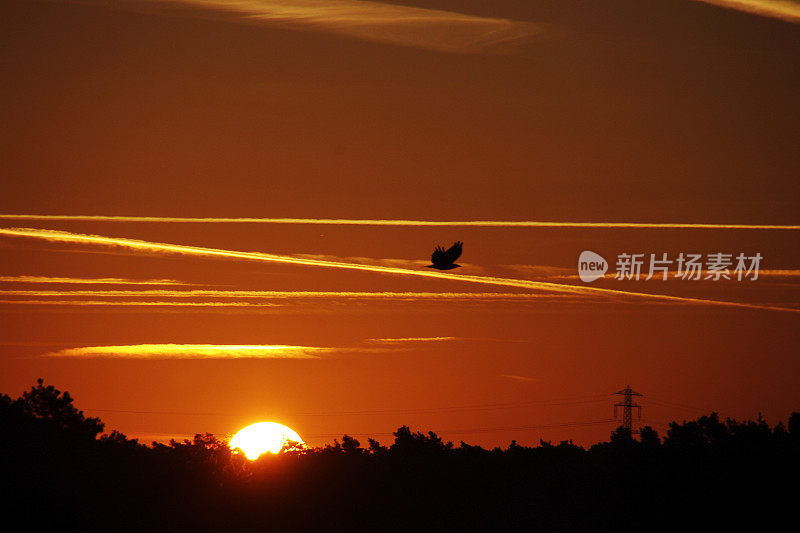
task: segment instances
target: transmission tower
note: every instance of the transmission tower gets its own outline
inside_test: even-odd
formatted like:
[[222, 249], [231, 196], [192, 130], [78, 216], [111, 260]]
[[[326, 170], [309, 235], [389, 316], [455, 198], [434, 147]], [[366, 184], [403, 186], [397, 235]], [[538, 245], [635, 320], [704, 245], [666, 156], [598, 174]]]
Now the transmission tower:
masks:
[[614, 418], [617, 418], [618, 407], [623, 407], [622, 418], [622, 426], [626, 428], [633, 433], [633, 426], [632, 411], [635, 407], [638, 411], [638, 418], [641, 419], [641, 406], [633, 402], [632, 397], [635, 396], [643, 396], [642, 394], [634, 391], [628, 386], [623, 389], [612, 394], [623, 396], [623, 401], [614, 404]]

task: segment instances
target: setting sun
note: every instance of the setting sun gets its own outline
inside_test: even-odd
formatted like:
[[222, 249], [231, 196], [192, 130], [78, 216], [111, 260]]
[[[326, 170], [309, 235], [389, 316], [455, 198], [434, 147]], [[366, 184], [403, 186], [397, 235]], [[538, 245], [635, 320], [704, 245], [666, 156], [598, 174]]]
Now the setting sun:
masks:
[[253, 460], [265, 452], [276, 454], [288, 443], [305, 444], [298, 434], [290, 428], [281, 424], [273, 422], [258, 422], [242, 429], [230, 440], [230, 448], [235, 449], [240, 449], [248, 459]]

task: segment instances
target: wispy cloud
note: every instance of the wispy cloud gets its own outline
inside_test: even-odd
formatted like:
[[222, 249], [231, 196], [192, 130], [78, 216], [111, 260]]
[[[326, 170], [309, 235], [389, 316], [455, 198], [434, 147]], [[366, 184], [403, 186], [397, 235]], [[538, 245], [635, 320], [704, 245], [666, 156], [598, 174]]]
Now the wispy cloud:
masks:
[[529, 227], [552, 228], [587, 228], [610, 229], [616, 228], [629, 229], [635, 228], [646, 229], [741, 229], [764, 230], [800, 230], [800, 225], [750, 224], [667, 223], [633, 222], [583, 222], [561, 221], [505, 221], [501, 220], [441, 221], [398, 219], [335, 219], [313, 218], [212, 218], [120, 216], [86, 215], [41, 215], [19, 214], [0, 214], [0, 219], [11, 220], [55, 221], [135, 222], [148, 223], [224, 223], [257, 224], [291, 224], [361, 226], [420, 226], [443, 227]]
[[509, 374], [502, 374], [501, 377], [514, 381], [521, 382], [532, 382], [537, 381], [537, 379], [529, 377], [517, 375]]
[[157, 253], [177, 254], [252, 261], [365, 271], [387, 274], [403, 275], [481, 284], [538, 290], [552, 292], [595, 296], [602, 295], [695, 305], [707, 305], [800, 313], [799, 309], [758, 305], [745, 303], [618, 290], [558, 283], [450, 273], [426, 270], [414, 270], [402, 268], [308, 259], [299, 257], [256, 252], [247, 252], [145, 241], [132, 239], [81, 234], [62, 231], [30, 228], [0, 228], [0, 235], [41, 239], [46, 241], [107, 246], [125, 248], [130, 250]]
[[152, 359], [318, 359], [319, 355], [332, 352], [334, 348], [282, 345], [226, 345], [204, 344], [136, 344], [138, 345], [97, 346], [69, 348], [45, 354], [46, 357], [71, 358]]
[[787, 269], [785, 270], [773, 270], [768, 269], [764, 270], [759, 270], [759, 276], [778, 277], [796, 277], [800, 276], [800, 270]]
[[[505, 265], [505, 268], [536, 278], [545, 279], [576, 280], [580, 279], [579, 275], [572, 269], [557, 267], [551, 267], [536, 265]], [[758, 272], [758, 278], [795, 278], [800, 277], [800, 270], [788, 269], [760, 269]], [[699, 276], [701, 280], [706, 278], [706, 276], [714, 276], [716, 272], [705, 270], [692, 273], [692, 276]], [[683, 273], [679, 275], [677, 271], [670, 271], [666, 280], [682, 280]], [[728, 276], [732, 280], [737, 279], [738, 274], [734, 272], [733, 266], [729, 270]], [[663, 280], [662, 274], [658, 273], [654, 275], [653, 279], [658, 280]], [[608, 278], [614, 278], [614, 272], [612, 271], [605, 276]], [[639, 279], [644, 280], [648, 275], [644, 271]]]
[[575, 268], [557, 267], [545, 265], [535, 265], [512, 264], [508, 265], [501, 265], [505, 268], [523, 275], [541, 278], [553, 278], [576, 273], [575, 272]]
[[443, 336], [441, 337], [413, 337], [391, 338], [380, 338], [366, 339], [367, 342], [386, 344], [420, 343], [448, 341], [461, 340], [457, 337]]
[[353, 346], [330, 347], [285, 345], [236, 345], [214, 344], [147, 344], [99, 346], [73, 347], [45, 353], [41, 357], [54, 358], [69, 358], [90, 359], [94, 358], [117, 359], [138, 359], [151, 360], [172, 359], [187, 360], [210, 359], [300, 359], [313, 360], [325, 355], [366, 353], [375, 354], [405, 351], [407, 348], [393, 347], [375, 347]]
[[0, 276], [0, 282], [17, 283], [25, 283], [38, 284], [42, 283], [73, 284], [93, 285], [100, 284], [125, 285], [173, 286], [187, 286], [192, 284], [174, 280], [162, 279], [137, 280], [121, 278], [83, 278], [61, 277], [31, 276]]
[[452, 53], [478, 53], [502, 51], [542, 31], [542, 26], [499, 18], [483, 17], [445, 11], [363, 0], [178, 0], [184, 3], [242, 13], [252, 20], [267, 23], [277, 22], [330, 31], [364, 40]]
[[[451, 53], [474, 53], [501, 52], [543, 30], [540, 26], [530, 23], [437, 10], [364, 0], [114, 0], [115, 7], [155, 13], [182, 14], [176, 7], [187, 6], [194, 9], [191, 15], [221, 16], [225, 13], [233, 14], [238, 20], [255, 24], [287, 26], [305, 30], [329, 32], [363, 40]], [[108, 0], [73, 0], [104, 5]]]
[[[0, 302], [5, 312], [34, 306], [58, 312], [70, 307], [91, 311], [103, 307], [130, 310], [147, 309], [151, 312], [170, 313], [179, 311], [188, 312], [211, 312], [268, 313], [278, 309], [288, 312], [301, 309], [308, 313], [308, 303], [315, 300], [324, 300], [326, 304], [336, 305], [354, 301], [386, 301], [405, 303], [442, 303], [446, 302], [479, 303], [515, 302], [519, 303], [546, 302], [550, 303], [567, 302], [580, 298], [582, 302], [586, 302], [586, 296], [548, 293], [491, 293], [403, 292], [350, 292], [203, 290], [168, 291], [163, 290], [0, 290]], [[312, 309], [316, 312], [331, 312], [331, 308], [316, 304]]]
[[779, 19], [795, 23], [800, 23], [800, 2], [789, 0], [694, 0], [709, 4], [741, 11], [767, 17]]
[[376, 258], [353, 256], [338, 256], [327, 254], [296, 254], [296, 257], [305, 258], [315, 260], [334, 261], [383, 266], [406, 268], [417, 268], [428, 265], [430, 261], [389, 258]]

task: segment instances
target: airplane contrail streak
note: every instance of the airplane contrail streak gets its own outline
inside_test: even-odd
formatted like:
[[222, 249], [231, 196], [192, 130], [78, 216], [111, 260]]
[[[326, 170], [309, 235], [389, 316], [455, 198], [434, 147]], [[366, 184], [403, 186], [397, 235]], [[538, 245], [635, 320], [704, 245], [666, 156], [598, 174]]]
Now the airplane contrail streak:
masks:
[[41, 239], [46, 241], [118, 247], [155, 253], [190, 255], [331, 268], [365, 271], [388, 274], [404, 275], [482, 284], [540, 290], [560, 293], [630, 297], [687, 304], [720, 306], [800, 313], [800, 309], [757, 305], [744, 303], [638, 292], [546, 282], [484, 276], [451, 274], [446, 272], [416, 270], [394, 267], [372, 265], [303, 258], [259, 252], [247, 252], [137, 240], [132, 239], [73, 233], [64, 231], [29, 228], [0, 228], [0, 235]]
[[104, 285], [146, 285], [157, 286], [161, 285], [186, 286], [191, 284], [175, 280], [163, 279], [157, 279], [137, 280], [121, 278], [83, 278], [61, 277], [35, 276], [0, 276], [0, 282], [13, 283], [44, 284], [70, 284], [93, 285], [97, 284]]
[[800, 225], [752, 224], [663, 223], [611, 222], [570, 222], [548, 221], [499, 221], [487, 220], [465, 221], [440, 221], [393, 219], [337, 219], [315, 218], [249, 218], [245, 217], [227, 218], [223, 217], [205, 218], [183, 217], [115, 216], [91, 215], [41, 215], [19, 214], [0, 214], [0, 219], [9, 220], [61, 221], [131, 222], [168, 223], [226, 223], [324, 225], [363, 226], [387, 226], [476, 227], [530, 227], [553, 228], [624, 228], [663, 229], [727, 229], [760, 230], [800, 230]]
[[53, 297], [130, 297], [187, 298], [235, 298], [258, 299], [301, 299], [305, 298], [380, 299], [474, 299], [484, 300], [535, 299], [552, 296], [551, 293], [507, 293], [441, 292], [378, 292], [306, 291], [259, 291], [237, 290], [226, 291], [222, 290], [184, 290], [180, 291], [168, 290], [21, 290], [9, 289], [0, 291], [0, 296]]
[[148, 306], [161, 307], [242, 307], [247, 308], [280, 307], [280, 304], [266, 303], [257, 303], [241, 301], [213, 302], [181, 302], [159, 301], [105, 301], [83, 300], [0, 300], [0, 304], [21, 305], [44, 305], [67, 306], [89, 306], [93, 307], [102, 306], [117, 306], [144, 307]]

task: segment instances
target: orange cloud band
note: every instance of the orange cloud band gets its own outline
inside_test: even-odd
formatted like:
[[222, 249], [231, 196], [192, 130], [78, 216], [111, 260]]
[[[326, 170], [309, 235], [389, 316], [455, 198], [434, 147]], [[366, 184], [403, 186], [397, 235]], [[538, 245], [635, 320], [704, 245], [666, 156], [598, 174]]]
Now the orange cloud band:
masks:
[[280, 345], [223, 345], [201, 344], [140, 344], [136, 345], [101, 346], [70, 348], [44, 354], [48, 357], [110, 358], [157, 359], [318, 359], [320, 354], [332, 351], [332, 348]]

